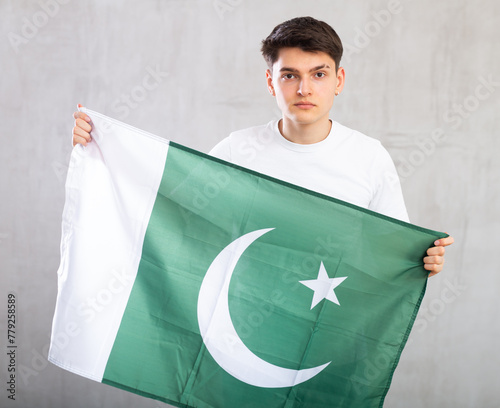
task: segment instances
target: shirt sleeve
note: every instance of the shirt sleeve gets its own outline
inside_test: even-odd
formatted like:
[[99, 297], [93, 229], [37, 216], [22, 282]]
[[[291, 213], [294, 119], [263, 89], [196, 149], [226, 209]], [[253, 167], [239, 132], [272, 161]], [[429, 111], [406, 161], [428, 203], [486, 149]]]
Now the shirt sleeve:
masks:
[[373, 173], [377, 175], [375, 181], [376, 187], [375, 192], [369, 205], [369, 209], [402, 221], [409, 222], [409, 218], [404, 201], [399, 177], [394, 164], [388, 152], [382, 147], [378, 155], [376, 164], [377, 170]]

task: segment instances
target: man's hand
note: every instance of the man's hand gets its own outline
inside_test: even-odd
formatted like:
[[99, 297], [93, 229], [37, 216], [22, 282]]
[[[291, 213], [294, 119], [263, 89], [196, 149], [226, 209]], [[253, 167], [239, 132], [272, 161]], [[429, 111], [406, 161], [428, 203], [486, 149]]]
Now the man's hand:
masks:
[[[83, 146], [87, 146], [87, 143], [92, 140], [90, 133], [92, 129], [89, 116], [82, 112], [76, 111], [78, 112], [74, 112], [73, 116], [75, 120], [75, 125], [73, 129], [73, 147], [77, 144], [82, 144]], [[78, 106], [81, 107], [80, 103]]]
[[444, 261], [445, 247], [454, 243], [453, 237], [449, 236], [450, 237], [439, 239], [434, 242], [435, 246], [427, 250], [427, 256], [423, 258], [424, 264], [424, 268], [430, 272], [428, 277], [431, 277], [439, 273], [443, 268]]

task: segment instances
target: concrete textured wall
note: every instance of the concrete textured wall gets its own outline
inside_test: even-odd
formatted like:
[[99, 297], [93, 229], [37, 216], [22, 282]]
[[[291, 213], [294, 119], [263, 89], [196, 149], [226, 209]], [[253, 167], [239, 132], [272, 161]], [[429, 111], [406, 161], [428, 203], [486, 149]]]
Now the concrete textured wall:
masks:
[[[267, 94], [264, 75], [265, 65], [259, 53], [260, 42], [277, 23], [296, 16], [309, 15], [325, 20], [337, 30], [347, 50], [342, 64], [348, 73], [346, 87], [332, 110], [333, 119], [381, 140], [391, 153], [400, 174], [409, 213], [413, 223], [451, 233], [457, 242], [448, 249], [446, 271], [429, 281], [428, 290], [408, 345], [403, 354], [386, 401], [385, 407], [500, 407], [500, 359], [496, 340], [500, 335], [499, 293], [500, 271], [495, 257], [500, 241], [496, 232], [500, 225], [500, 161], [495, 159], [500, 152], [500, 55], [498, 46], [500, 2], [493, 0], [464, 1], [398, 0], [349, 1], [247, 0], [150, 0], [144, 1], [0, 0], [0, 194], [0, 380], [0, 407], [159, 407], [167, 405], [90, 381], [57, 368], [45, 361], [57, 290], [56, 272], [59, 260], [60, 221], [64, 200], [64, 183], [71, 147], [72, 114], [77, 102], [151, 132], [205, 152], [232, 130], [267, 122], [279, 114], [272, 97]], [[8, 293], [16, 293], [18, 310], [16, 333], [18, 371], [16, 401], [7, 400], [6, 314]]]

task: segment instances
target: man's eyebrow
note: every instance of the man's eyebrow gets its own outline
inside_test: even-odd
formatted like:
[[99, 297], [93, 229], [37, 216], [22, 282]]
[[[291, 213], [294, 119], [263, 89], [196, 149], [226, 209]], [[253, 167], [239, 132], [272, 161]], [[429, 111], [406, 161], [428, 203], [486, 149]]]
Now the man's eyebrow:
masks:
[[330, 66], [327, 64], [323, 64], [321, 65], [313, 68], [308, 72], [311, 72], [323, 69], [325, 68], [330, 69]]
[[[317, 66], [309, 70], [309, 72], [312, 72], [326, 68], [328, 69], [332, 69], [331, 68], [328, 64], [324, 64]], [[280, 70], [280, 72], [288, 72], [297, 73], [300, 71], [296, 69], [289, 67], [282, 67]]]
[[291, 72], [298, 73], [299, 71], [297, 69], [289, 67], [282, 67], [280, 70], [280, 72]]

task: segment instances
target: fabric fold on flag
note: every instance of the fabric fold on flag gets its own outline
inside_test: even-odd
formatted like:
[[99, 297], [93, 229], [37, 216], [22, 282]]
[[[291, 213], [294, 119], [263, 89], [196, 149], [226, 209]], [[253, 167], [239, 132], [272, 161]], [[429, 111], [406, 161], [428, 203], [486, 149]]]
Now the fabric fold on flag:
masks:
[[62, 368], [94, 380], [181, 407], [203, 408], [228, 407], [381, 407], [425, 292], [427, 277], [422, 261], [426, 250], [446, 234], [406, 223], [226, 162], [137, 129], [99, 113], [83, 108], [92, 120], [93, 143], [73, 148], [66, 184], [66, 201], [62, 219], [61, 261], [58, 273], [58, 294], [52, 330], [49, 360]]

